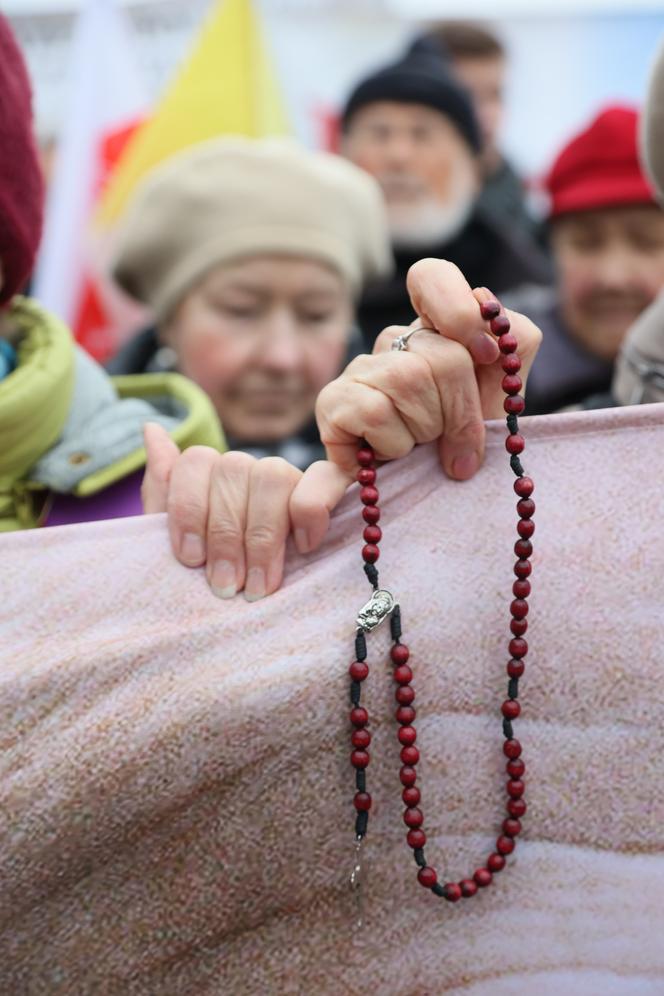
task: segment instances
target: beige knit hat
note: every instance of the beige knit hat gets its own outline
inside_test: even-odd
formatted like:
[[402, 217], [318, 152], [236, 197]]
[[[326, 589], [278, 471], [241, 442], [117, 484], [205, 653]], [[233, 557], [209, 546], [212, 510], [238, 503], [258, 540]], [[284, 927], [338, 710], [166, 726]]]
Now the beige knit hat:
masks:
[[346, 278], [354, 294], [358, 294], [364, 282], [390, 272], [391, 262], [388, 231], [381, 191], [375, 181], [363, 171], [336, 155], [307, 151], [291, 140], [224, 137], [200, 143], [179, 153], [151, 172], [138, 188], [118, 233], [112, 273], [120, 286], [133, 297], [151, 307], [158, 321], [168, 316], [189, 288], [198, 282], [211, 267], [238, 258], [270, 253], [304, 256], [330, 264]]
[[[612, 387], [614, 398], [621, 405], [638, 404], [664, 401], [664, 290], [632, 325], [624, 341], [616, 366]], [[662, 44], [654, 64], [640, 125], [640, 140], [642, 161], [653, 183], [660, 203], [664, 203], [664, 44]]]

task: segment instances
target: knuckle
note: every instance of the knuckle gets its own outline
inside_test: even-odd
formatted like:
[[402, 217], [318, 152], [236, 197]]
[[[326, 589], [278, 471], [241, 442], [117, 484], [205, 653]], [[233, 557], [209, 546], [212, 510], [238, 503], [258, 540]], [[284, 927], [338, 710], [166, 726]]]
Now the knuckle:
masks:
[[364, 408], [362, 414], [362, 426], [368, 430], [378, 429], [384, 426], [390, 417], [392, 410], [392, 404], [389, 398], [378, 392], [374, 392]]
[[216, 471], [221, 474], [231, 472], [250, 470], [255, 463], [257, 463], [257, 459], [249, 454], [236, 450], [232, 450], [218, 456], [216, 463]]
[[461, 440], [470, 445], [479, 446], [483, 441], [485, 429], [483, 420], [480, 416], [470, 415], [467, 413], [458, 413], [458, 417], [450, 421], [446, 430], [446, 434], [450, 439]]
[[191, 526], [200, 527], [206, 516], [205, 502], [198, 496], [194, 494], [178, 494], [168, 493], [166, 508], [169, 518], [184, 528]]
[[245, 542], [248, 550], [251, 550], [254, 554], [266, 553], [272, 550], [276, 546], [278, 539], [278, 533], [274, 526], [267, 523], [258, 523], [248, 527], [245, 534]]
[[194, 445], [184, 450], [180, 458], [184, 465], [188, 466], [207, 466], [211, 463], [220, 459], [220, 454], [213, 448], [201, 445]]
[[408, 351], [398, 355], [394, 354], [390, 356], [390, 361], [385, 370], [385, 380], [388, 391], [393, 391], [399, 395], [409, 395], [414, 392], [418, 392], [424, 380], [429, 380], [431, 376], [431, 369], [427, 359], [415, 352]]
[[261, 460], [257, 461], [253, 469], [253, 474], [261, 478], [262, 484], [267, 480], [271, 483], [277, 486], [294, 484], [301, 474], [299, 470], [283, 458], [274, 456], [262, 458]]
[[229, 550], [239, 548], [242, 538], [240, 523], [231, 516], [222, 511], [209, 520], [207, 533], [208, 545], [211, 552], [218, 554], [222, 552], [228, 553]]

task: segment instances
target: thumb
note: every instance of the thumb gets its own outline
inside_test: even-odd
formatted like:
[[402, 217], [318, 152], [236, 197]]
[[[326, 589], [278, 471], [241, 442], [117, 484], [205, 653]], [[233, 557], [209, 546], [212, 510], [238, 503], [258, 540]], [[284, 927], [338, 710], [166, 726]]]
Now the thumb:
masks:
[[165, 429], [157, 423], [147, 422], [144, 426], [144, 441], [147, 457], [146, 468], [141, 488], [141, 495], [145, 514], [152, 514], [166, 511], [170, 479], [173, 468], [180, 454], [179, 449]]

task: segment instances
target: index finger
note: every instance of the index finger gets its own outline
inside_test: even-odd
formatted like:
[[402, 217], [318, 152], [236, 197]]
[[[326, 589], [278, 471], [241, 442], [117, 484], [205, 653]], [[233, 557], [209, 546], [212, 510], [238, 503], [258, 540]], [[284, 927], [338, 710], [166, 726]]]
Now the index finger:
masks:
[[424, 324], [462, 345], [468, 350], [476, 364], [483, 365], [494, 363], [499, 355], [498, 345], [493, 337], [487, 332], [486, 323], [481, 317], [477, 300], [463, 274], [455, 265], [444, 259], [426, 258], [410, 266], [407, 277], [407, 287], [413, 307]]

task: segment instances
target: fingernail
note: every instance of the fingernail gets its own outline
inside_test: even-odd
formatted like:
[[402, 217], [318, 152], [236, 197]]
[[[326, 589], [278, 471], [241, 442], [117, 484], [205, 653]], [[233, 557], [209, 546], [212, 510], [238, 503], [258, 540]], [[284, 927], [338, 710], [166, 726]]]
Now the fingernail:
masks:
[[237, 591], [235, 566], [231, 562], [223, 560], [218, 562], [213, 565], [210, 576], [210, 586], [213, 593], [218, 597], [224, 599], [228, 599], [234, 597]]
[[310, 544], [307, 531], [301, 527], [297, 527], [294, 532], [295, 543], [298, 550], [302, 555], [310, 551]]
[[465, 480], [471, 478], [478, 471], [480, 464], [479, 454], [474, 450], [461, 451], [453, 460], [451, 465], [453, 478], [460, 480]]
[[256, 601], [262, 598], [266, 595], [266, 580], [265, 571], [261, 568], [254, 567], [249, 569], [245, 583], [244, 594], [247, 601], [252, 602]]
[[494, 362], [497, 358], [499, 354], [499, 349], [495, 340], [486, 333], [480, 333], [472, 339], [470, 345], [470, 351], [476, 362], [486, 364]]
[[192, 566], [198, 566], [205, 558], [205, 552], [203, 542], [199, 535], [191, 533], [185, 533], [182, 540], [181, 549], [181, 556], [184, 561]]

